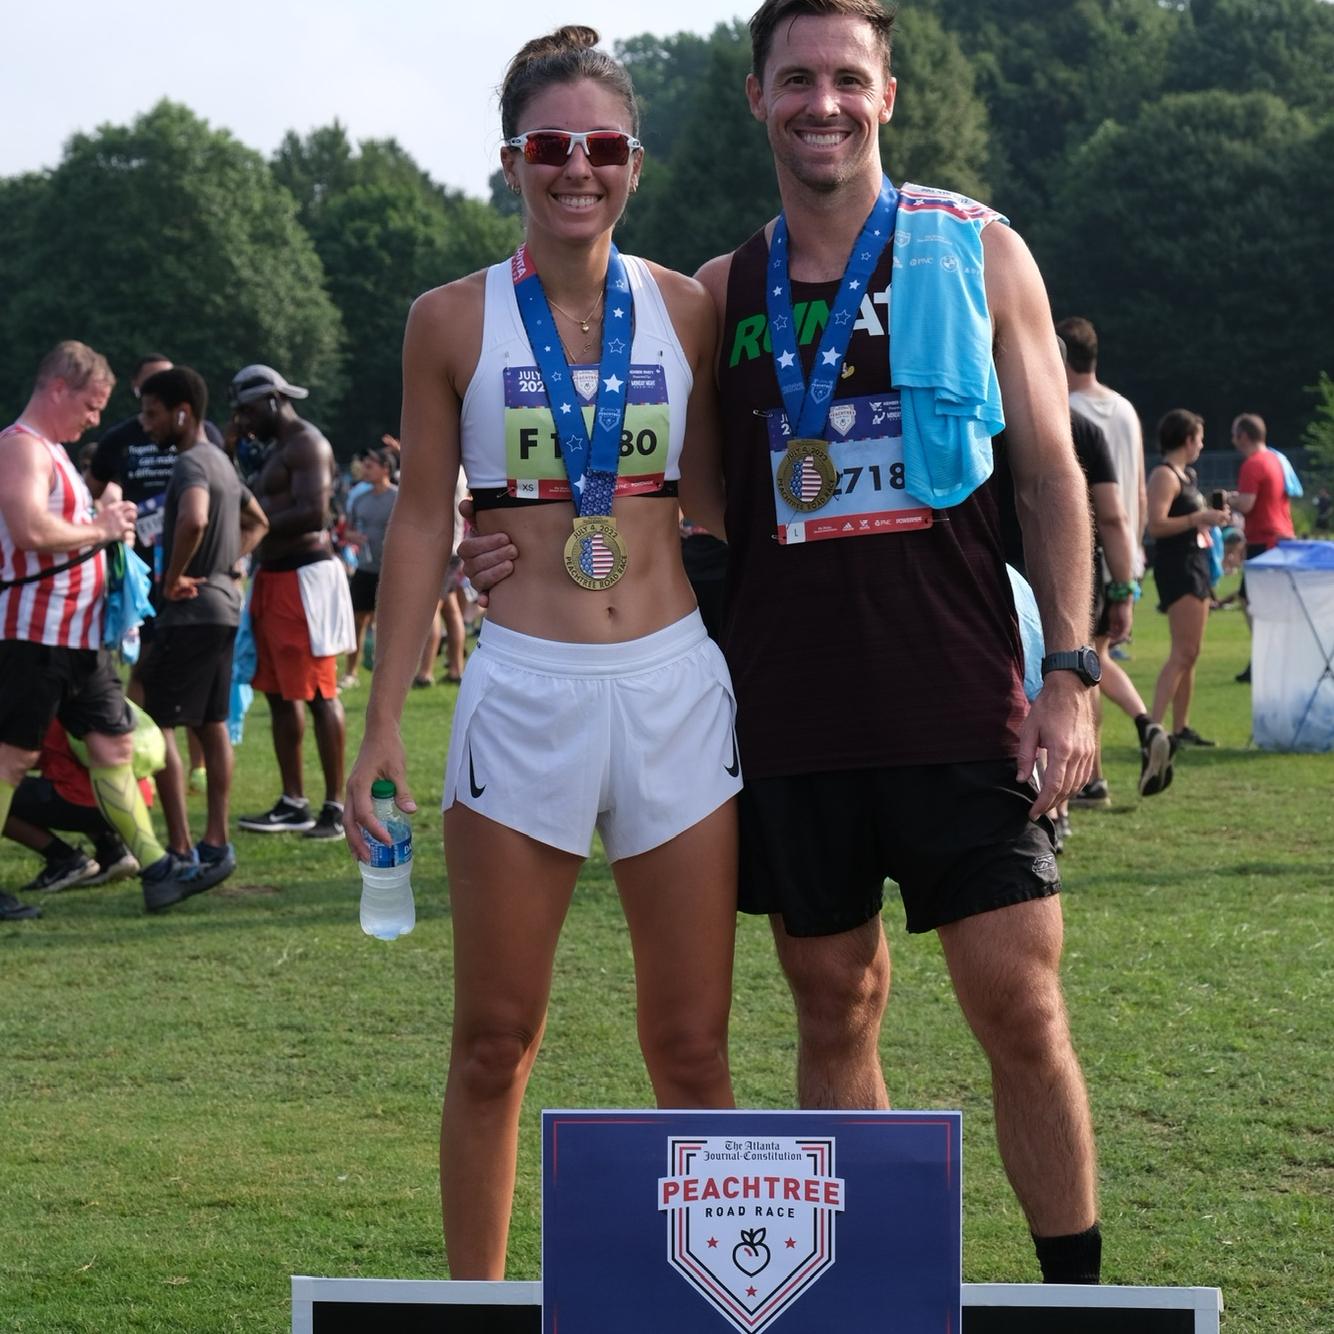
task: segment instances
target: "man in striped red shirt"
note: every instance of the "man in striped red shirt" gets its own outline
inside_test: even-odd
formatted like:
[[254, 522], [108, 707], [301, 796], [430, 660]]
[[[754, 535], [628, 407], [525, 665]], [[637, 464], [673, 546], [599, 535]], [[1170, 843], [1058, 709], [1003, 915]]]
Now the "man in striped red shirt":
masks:
[[41, 362], [32, 394], [20, 418], [0, 432], [0, 826], [8, 813], [17, 786], [38, 757], [42, 739], [53, 717], [88, 746], [92, 787], [100, 809], [140, 862], [146, 908], [156, 912], [218, 882], [212, 868], [172, 855], [159, 844], [131, 769], [133, 722], [120, 681], [101, 642], [106, 587], [105, 546], [134, 538], [135, 505], [117, 500], [98, 510], [64, 446], [98, 424], [115, 380], [105, 359], [86, 345], [70, 339], [57, 345]]

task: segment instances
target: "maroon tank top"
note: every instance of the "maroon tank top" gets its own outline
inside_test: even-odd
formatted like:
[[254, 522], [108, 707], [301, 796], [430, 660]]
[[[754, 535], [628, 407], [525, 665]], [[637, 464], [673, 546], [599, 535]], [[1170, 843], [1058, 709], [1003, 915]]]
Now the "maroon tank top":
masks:
[[[762, 414], [782, 407], [765, 326], [767, 243], [761, 230], [733, 254], [719, 364], [729, 551], [728, 609], [723, 639], [738, 702], [738, 736], [745, 774], [754, 778], [845, 769], [998, 759], [1018, 753], [1018, 732], [1027, 709], [1022, 687], [1021, 649], [991, 480], [953, 509], [936, 512], [930, 529], [782, 545], [777, 539], [766, 421]], [[869, 284], [834, 399], [883, 393], [890, 387], [888, 303], [894, 247], [889, 246]], [[800, 352], [808, 377], [838, 284], [791, 284]]]

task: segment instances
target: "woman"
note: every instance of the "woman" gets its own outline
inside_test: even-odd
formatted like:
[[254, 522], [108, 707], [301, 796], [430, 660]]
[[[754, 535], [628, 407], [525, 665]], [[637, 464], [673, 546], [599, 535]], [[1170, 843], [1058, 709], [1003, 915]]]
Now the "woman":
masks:
[[542, 1037], [556, 941], [595, 826], [601, 833], [626, 916], [636, 963], [639, 1044], [660, 1106], [732, 1106], [726, 1048], [735, 912], [735, 794], [741, 785], [732, 732], [734, 705], [725, 663], [706, 635], [680, 561], [676, 483], [688, 416], [691, 438], [712, 427], [713, 304], [697, 282], [634, 258], [618, 259], [610, 237], [642, 166], [631, 81], [587, 28], [569, 27], [527, 44], [513, 60], [501, 91], [503, 175], [525, 204], [525, 243], [513, 259], [424, 294], [411, 309], [405, 337], [401, 487], [380, 578], [378, 653], [364, 741], [349, 783], [348, 843], [364, 859], [359, 823], [380, 837], [368, 796], [374, 777], [393, 779], [403, 808], [412, 810], [397, 722], [450, 554], [456, 469], [463, 460], [481, 533], [505, 526], [526, 555], [491, 597], [486, 629], [465, 671], [454, 718], [442, 805], [455, 944], [455, 1014], [441, 1137], [442, 1202], [447, 1256], [454, 1279], [503, 1278], [521, 1098]]
[[1168, 412], [1157, 426], [1162, 462], [1151, 474], [1147, 484], [1148, 532], [1155, 540], [1153, 565], [1160, 610], [1168, 615], [1172, 648], [1157, 681], [1151, 719], [1161, 724], [1171, 704], [1175, 744], [1208, 744], [1189, 726], [1189, 710], [1193, 691], [1195, 664], [1202, 645], [1211, 599], [1209, 556], [1211, 541], [1208, 529], [1229, 523], [1229, 511], [1207, 507], [1188, 469], [1203, 450], [1203, 419], [1184, 408]]

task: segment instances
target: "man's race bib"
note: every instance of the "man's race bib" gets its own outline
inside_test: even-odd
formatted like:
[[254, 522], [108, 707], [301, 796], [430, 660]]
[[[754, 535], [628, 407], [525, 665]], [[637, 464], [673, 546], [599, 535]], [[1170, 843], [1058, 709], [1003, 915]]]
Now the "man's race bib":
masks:
[[[830, 459], [838, 474], [832, 497], [817, 512], [799, 513], [782, 494], [778, 480], [792, 431], [785, 412], [779, 409], [767, 415], [771, 469], [778, 539], [782, 544], [924, 529], [932, 525], [933, 511], [905, 490], [900, 396], [895, 391], [837, 401], [831, 406], [825, 434]], [[787, 483], [797, 495], [816, 489], [815, 477], [806, 486], [805, 470], [815, 471], [813, 463], [800, 461]]]
[[165, 492], [140, 504], [137, 509], [135, 525], [136, 535], [140, 544], [146, 547], [156, 545], [162, 537], [165, 519]]
[[[568, 428], [553, 420], [541, 374], [536, 367], [505, 367], [503, 374], [507, 489], [511, 495], [525, 499], [569, 499], [571, 490], [562, 458], [560, 440], [567, 429], [580, 429], [572, 420]], [[621, 496], [657, 491], [663, 484], [669, 449], [670, 417], [664, 369], [661, 365], [631, 365], [615, 494]], [[599, 370], [596, 365], [578, 365], [569, 369], [580, 407], [590, 431], [596, 406]]]

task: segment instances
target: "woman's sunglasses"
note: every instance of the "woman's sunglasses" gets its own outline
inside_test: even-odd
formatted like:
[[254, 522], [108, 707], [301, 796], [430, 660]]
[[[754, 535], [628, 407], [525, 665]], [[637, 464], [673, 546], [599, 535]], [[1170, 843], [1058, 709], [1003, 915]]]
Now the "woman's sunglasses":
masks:
[[608, 130], [573, 132], [561, 130], [538, 130], [523, 133], [506, 141], [508, 147], [522, 151], [525, 161], [532, 164], [554, 167], [563, 167], [575, 145], [581, 147], [591, 167], [623, 166], [628, 162], [631, 152], [642, 147], [641, 141], [624, 132]]

